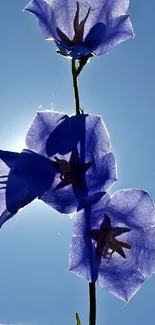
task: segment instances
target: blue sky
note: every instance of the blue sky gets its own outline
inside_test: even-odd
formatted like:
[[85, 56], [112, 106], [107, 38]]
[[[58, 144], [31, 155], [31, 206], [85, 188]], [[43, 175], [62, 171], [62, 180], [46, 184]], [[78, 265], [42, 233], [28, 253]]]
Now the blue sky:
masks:
[[[145, 1], [131, 0], [130, 14], [136, 35], [135, 39], [127, 41], [118, 46], [107, 55], [96, 57], [85, 68], [79, 79], [81, 106], [85, 107], [86, 112], [101, 114], [110, 133], [113, 150], [117, 160], [119, 181], [111, 188], [111, 193], [121, 188], [137, 188], [147, 190], [155, 202], [155, 153], [154, 149], [155, 131], [154, 123], [155, 117], [155, 72], [154, 55], [155, 51], [154, 30], [154, 20], [155, 4], [154, 0]], [[68, 272], [68, 252], [72, 234], [73, 219], [66, 216], [62, 216], [40, 201], [36, 200], [20, 212], [3, 226], [0, 231], [0, 324], [44, 325], [75, 324], [75, 312], [79, 312], [83, 325], [88, 323], [87, 282]], [[19, 151], [24, 147], [24, 138], [28, 127], [38, 109], [53, 109], [71, 114], [74, 110], [72, 83], [70, 68], [70, 61], [56, 54], [54, 43], [45, 41], [41, 34], [36, 20], [30, 14], [22, 12], [23, 7], [28, 3], [24, 0], [2, 1], [0, 15], [0, 41], [1, 45], [0, 56], [0, 107], [1, 111], [0, 130], [0, 149]], [[153, 324], [155, 291], [155, 276], [151, 276], [132, 300], [126, 305], [121, 301], [102, 289], [97, 288], [97, 325], [110, 325], [117, 324], [122, 325]]]

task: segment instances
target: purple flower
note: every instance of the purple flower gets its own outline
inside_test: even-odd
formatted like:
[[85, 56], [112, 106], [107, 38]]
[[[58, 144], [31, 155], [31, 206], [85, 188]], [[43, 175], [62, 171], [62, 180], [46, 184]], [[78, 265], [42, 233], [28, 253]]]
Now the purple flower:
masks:
[[26, 205], [36, 198], [40, 199], [62, 213], [71, 213], [77, 210], [79, 199], [101, 189], [106, 190], [113, 184], [116, 179], [116, 168], [114, 156], [111, 152], [109, 136], [102, 120], [99, 116], [93, 115], [82, 115], [69, 117], [65, 114], [52, 112], [39, 112], [35, 118], [28, 132], [26, 140], [27, 144], [30, 150], [24, 150], [20, 153], [4, 151], [0, 150], [0, 226], [8, 219], [12, 217], [18, 210]]
[[17, 213], [18, 211], [36, 198], [44, 194], [50, 187], [55, 175], [55, 171], [50, 160], [33, 152], [29, 150], [24, 150], [20, 153], [6, 151], [0, 150], [0, 227], [7, 220]]
[[32, 0], [25, 8], [25, 10], [33, 14], [37, 17], [42, 32], [45, 38], [49, 40], [54, 40], [56, 44], [62, 53], [75, 59], [92, 54], [99, 55], [109, 52], [114, 46], [127, 39], [134, 36], [132, 25], [127, 12], [129, 5], [129, 0], [90, 0], [86, 1], [60, 0], [53, 0], [49, 1], [41, 0]]
[[78, 202], [81, 198], [102, 190], [105, 191], [109, 189], [112, 184], [116, 181], [116, 165], [114, 157], [111, 151], [109, 135], [103, 122], [100, 116], [82, 114], [69, 117], [63, 113], [51, 112], [38, 112], [35, 118], [31, 125], [26, 138], [26, 143], [29, 149], [44, 157], [50, 161], [55, 171], [55, 178], [49, 189], [42, 195], [40, 197], [43, 201], [62, 213], [71, 213], [77, 210]]
[[99, 285], [118, 297], [126, 301], [130, 300], [132, 296], [136, 293], [143, 283], [151, 274], [155, 272], [155, 207], [151, 199], [147, 193], [142, 190], [120, 190], [110, 197], [108, 194], [100, 193], [94, 195], [82, 201], [83, 209], [77, 212], [74, 228], [74, 233], [70, 250], [70, 271], [71, 271], [91, 282], [97, 281]]

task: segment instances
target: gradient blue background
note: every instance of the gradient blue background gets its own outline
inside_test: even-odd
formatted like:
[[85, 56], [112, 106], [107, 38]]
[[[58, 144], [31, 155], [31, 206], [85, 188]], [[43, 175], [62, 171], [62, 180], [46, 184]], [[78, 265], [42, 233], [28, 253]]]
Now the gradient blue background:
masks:
[[[87, 112], [101, 114], [110, 132], [113, 149], [117, 158], [119, 182], [112, 188], [111, 193], [118, 189], [134, 187], [147, 190], [155, 201], [155, 152], [154, 148], [155, 132], [155, 50], [154, 21], [155, 4], [154, 0], [145, 1], [131, 0], [130, 13], [136, 35], [136, 39], [127, 41], [118, 46], [107, 55], [94, 58], [84, 70], [79, 79], [81, 104]], [[67, 271], [68, 265], [68, 252], [72, 234], [73, 219], [66, 216], [61, 216], [43, 203], [36, 200], [20, 212], [3, 226], [0, 231], [0, 324], [46, 325], [75, 324], [75, 312], [79, 312], [83, 325], [88, 324], [87, 283], [82, 279]], [[27, 4], [27, 0], [15, 0], [13, 1], [1, 1], [0, 20], [0, 108], [1, 112], [0, 127], [0, 148], [6, 150], [21, 150], [24, 145], [24, 138], [28, 127], [38, 109], [53, 109], [71, 114], [74, 110], [72, 84], [70, 69], [70, 61], [56, 54], [55, 44], [44, 40], [41, 34], [36, 20], [30, 14], [22, 12], [23, 7]], [[102, 289], [97, 288], [97, 325], [123, 325], [154, 324], [155, 280], [153, 275], [142, 287], [132, 300], [126, 304]]]

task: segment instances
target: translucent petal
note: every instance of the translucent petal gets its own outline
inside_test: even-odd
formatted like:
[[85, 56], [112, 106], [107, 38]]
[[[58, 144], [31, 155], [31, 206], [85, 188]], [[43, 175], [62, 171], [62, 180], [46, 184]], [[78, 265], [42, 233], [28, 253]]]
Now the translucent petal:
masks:
[[153, 202], [147, 192], [140, 190], [132, 189], [128, 189], [130, 190], [122, 190], [117, 192], [112, 195], [110, 203], [106, 212], [110, 217], [114, 224], [115, 224], [116, 222], [118, 227], [118, 224], [122, 224], [131, 229], [137, 229], [144, 230], [154, 225], [155, 221], [155, 208]]
[[124, 267], [122, 268], [117, 268], [117, 269], [110, 267], [110, 263], [102, 267], [102, 262], [100, 265], [98, 277], [98, 281], [97, 281], [99, 285], [113, 294], [119, 298], [124, 300], [128, 302], [139, 289], [143, 283], [145, 279], [141, 273], [137, 270], [134, 270], [129, 268], [125, 269]]
[[19, 153], [4, 151], [0, 150], [0, 227], [1, 225], [15, 214], [16, 214], [18, 210], [26, 205], [36, 198], [35, 197], [35, 196], [31, 194], [28, 190], [17, 176], [12, 171], [19, 158]]
[[110, 20], [106, 27], [106, 36], [102, 43], [100, 43], [98, 47], [94, 50], [94, 52], [96, 55], [100, 55], [108, 52], [115, 46], [120, 43], [134, 36], [134, 34], [131, 22], [129, 16], [123, 16], [111, 21]]
[[44, 194], [51, 186], [53, 182], [55, 175], [55, 170], [52, 165], [50, 160], [29, 150], [23, 150], [23, 151], [20, 155], [20, 157], [14, 169], [14, 173], [23, 183], [26, 187], [32, 194], [36, 196], [40, 196]]
[[[73, 230], [74, 232], [70, 256], [70, 269], [75, 273], [85, 278], [89, 281], [91, 280], [91, 275], [90, 271], [94, 270], [92, 274], [97, 278], [98, 284], [120, 298], [127, 301], [136, 293], [146, 278], [155, 272], [155, 207], [149, 195], [143, 190], [124, 190], [116, 192], [111, 198], [110, 202], [108, 201], [107, 194], [103, 196], [93, 204], [91, 204], [77, 213], [75, 223]], [[107, 259], [100, 256], [99, 260], [99, 249], [97, 248], [96, 241], [90, 239], [91, 231], [95, 231], [94, 236], [98, 229], [102, 226], [105, 214], [110, 219], [112, 230], [120, 230], [120, 234], [116, 236], [118, 241], [131, 245], [130, 249], [124, 246], [123, 247], [124, 258], [115, 251], [107, 264]], [[75, 253], [77, 249], [78, 254]], [[89, 247], [87, 244], [89, 241]]]
[[63, 213], [71, 213], [75, 211], [77, 207], [79, 199], [90, 194], [100, 191], [106, 191], [116, 180], [116, 163], [113, 154], [109, 151], [111, 151], [109, 135], [101, 117], [96, 115], [89, 115], [83, 114], [70, 117], [70, 118], [61, 113], [49, 112], [40, 112], [37, 115], [31, 125], [27, 135], [26, 142], [28, 147], [38, 153], [50, 158], [53, 162], [56, 156], [59, 159], [63, 159], [69, 162], [72, 152], [77, 152], [81, 164], [90, 163], [90, 166], [83, 177], [83, 183], [86, 185], [80, 189], [71, 184], [60, 189], [56, 189], [60, 181], [60, 172], [56, 169], [56, 175], [53, 183], [49, 190], [44, 193], [40, 198], [46, 203]]
[[[86, 205], [85, 208], [80, 211], [76, 214], [76, 217], [73, 232], [74, 233], [70, 249], [69, 266], [70, 271], [71, 271], [82, 277], [87, 279], [88, 281], [93, 282], [97, 280], [98, 272], [98, 267], [100, 263], [100, 256], [95, 254], [96, 252], [93, 247], [91, 238], [89, 235], [89, 231], [93, 228], [96, 223], [96, 215], [93, 219], [93, 206]], [[105, 207], [109, 202], [109, 194], [103, 194], [102, 199], [102, 203]], [[95, 194], [91, 199], [91, 201], [96, 200], [97, 196], [100, 197]]]
[[98, 23], [92, 27], [89, 32], [84, 41], [85, 46], [86, 46], [90, 49], [90, 53], [94, 52], [99, 45], [103, 42], [105, 38], [106, 28], [104, 24], [102, 23]]
[[52, 4], [48, 4], [45, 0], [33, 0], [23, 9], [33, 14], [38, 19], [41, 30], [43, 34], [46, 39], [54, 39], [57, 37], [56, 28], [57, 28], [55, 20], [55, 14], [51, 5]]

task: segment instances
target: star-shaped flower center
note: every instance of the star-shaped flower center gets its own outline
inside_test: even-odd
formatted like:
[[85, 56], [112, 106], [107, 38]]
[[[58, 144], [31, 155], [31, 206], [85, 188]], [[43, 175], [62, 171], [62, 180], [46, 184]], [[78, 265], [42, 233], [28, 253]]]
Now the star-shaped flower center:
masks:
[[52, 161], [53, 166], [60, 172], [60, 182], [56, 187], [55, 189], [59, 189], [71, 184], [74, 186], [79, 187], [77, 188], [82, 189], [84, 185], [84, 176], [86, 171], [91, 167], [92, 163], [93, 162], [84, 163], [80, 162], [78, 154], [74, 152], [72, 152], [69, 162], [63, 159], [59, 159], [56, 155], [54, 158], [56, 161], [57, 162]]
[[73, 46], [79, 44], [83, 42], [84, 31], [84, 27], [87, 20], [89, 16], [91, 9], [91, 7], [89, 8], [85, 17], [81, 22], [79, 21], [80, 15], [80, 6], [78, 0], [77, 3], [77, 8], [75, 16], [73, 25], [74, 27], [74, 33], [73, 40], [70, 40], [65, 33], [63, 33], [58, 27], [57, 30], [58, 35], [63, 42], [67, 45], [69, 46]]
[[90, 233], [91, 237], [97, 242], [97, 247], [99, 250], [103, 258], [108, 258], [107, 264], [109, 262], [114, 252], [118, 253], [120, 255], [124, 258], [126, 258], [126, 256], [123, 250], [123, 248], [131, 249], [132, 246], [129, 244], [116, 239], [115, 237], [116, 237], [126, 232], [128, 232], [132, 229], [120, 227], [116, 227], [112, 228], [111, 225], [111, 221], [109, 217], [105, 215], [102, 223], [100, 227], [100, 229], [93, 229]]

